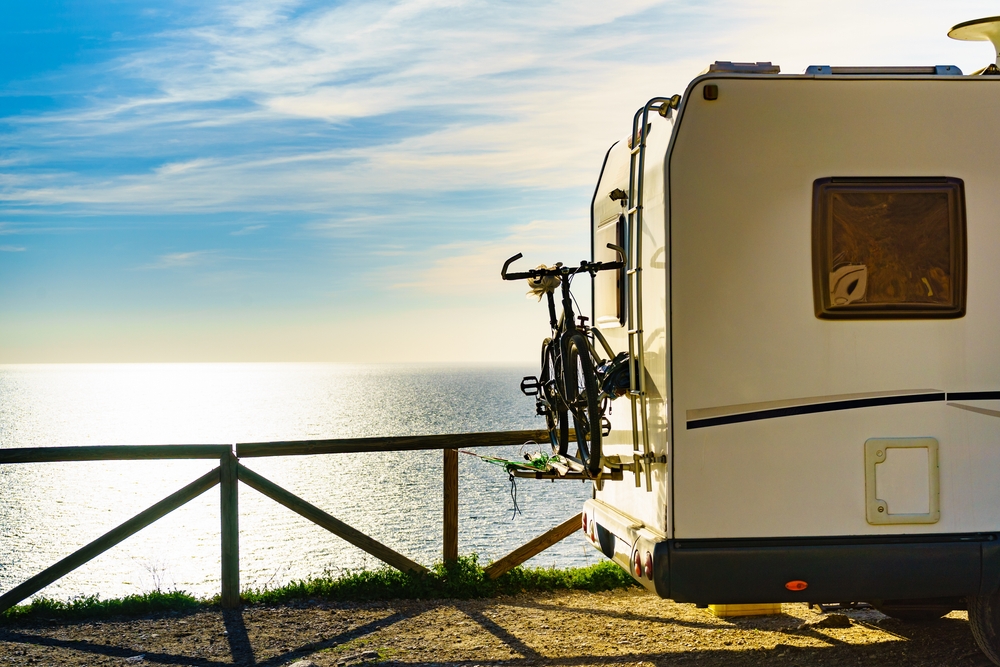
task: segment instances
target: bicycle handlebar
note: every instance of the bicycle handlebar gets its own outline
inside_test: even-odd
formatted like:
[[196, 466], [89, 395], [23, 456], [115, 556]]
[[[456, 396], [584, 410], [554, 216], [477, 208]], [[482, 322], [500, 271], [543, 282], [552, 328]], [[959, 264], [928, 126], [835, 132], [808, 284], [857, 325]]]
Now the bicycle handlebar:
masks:
[[518, 253], [505, 261], [502, 268], [501, 273], [502, 279], [508, 280], [507, 274], [507, 270], [510, 264], [519, 259], [523, 256], [522, 253]]
[[626, 265], [626, 255], [622, 248], [610, 243], [606, 246], [613, 250], [622, 258], [618, 261], [612, 262], [594, 262], [582, 261], [578, 267], [569, 267], [558, 264], [552, 268], [538, 269], [531, 269], [525, 272], [513, 273], [507, 273], [510, 264], [522, 257], [521, 252], [505, 261], [501, 271], [502, 280], [516, 280], [534, 278], [545, 276], [567, 276], [585, 272], [593, 274], [599, 271], [621, 269]]

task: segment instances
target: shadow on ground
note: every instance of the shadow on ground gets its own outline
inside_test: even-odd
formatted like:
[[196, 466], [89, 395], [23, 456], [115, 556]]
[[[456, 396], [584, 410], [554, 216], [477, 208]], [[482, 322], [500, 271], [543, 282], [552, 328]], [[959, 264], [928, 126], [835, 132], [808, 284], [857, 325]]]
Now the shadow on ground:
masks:
[[174, 614], [129, 620], [66, 624], [59, 623], [12, 625], [0, 629], [0, 663], [18, 665], [144, 665], [277, 667], [305, 659], [320, 667], [363, 664], [484, 666], [573, 665], [696, 665], [709, 667], [823, 665], [990, 666], [989, 662], [977, 649], [963, 613], [958, 612], [932, 623], [903, 623], [870, 610], [848, 612], [850, 627], [824, 628], [813, 624], [823, 616], [803, 605], [785, 605], [785, 615], [736, 619], [716, 619], [705, 610], [665, 601], [635, 590], [598, 594], [570, 593], [468, 601], [399, 601], [350, 605], [317, 602], [271, 608], [251, 607], [235, 612], [202, 612], [189, 615]]

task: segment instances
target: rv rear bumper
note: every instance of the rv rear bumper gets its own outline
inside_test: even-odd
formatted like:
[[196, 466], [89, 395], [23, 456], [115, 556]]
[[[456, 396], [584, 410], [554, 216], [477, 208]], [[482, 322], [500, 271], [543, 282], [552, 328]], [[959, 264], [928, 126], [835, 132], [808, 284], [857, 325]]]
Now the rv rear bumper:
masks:
[[[705, 605], [773, 602], [810, 602], [873, 601], [955, 597], [993, 593], [1000, 588], [1000, 542], [996, 533], [743, 539], [656, 540], [640, 522], [632, 520], [600, 501], [588, 501], [585, 510], [594, 526], [592, 544], [628, 570], [636, 580], [662, 597]], [[648, 551], [653, 561], [651, 579], [634, 571], [634, 555], [638, 550], [642, 559]]]

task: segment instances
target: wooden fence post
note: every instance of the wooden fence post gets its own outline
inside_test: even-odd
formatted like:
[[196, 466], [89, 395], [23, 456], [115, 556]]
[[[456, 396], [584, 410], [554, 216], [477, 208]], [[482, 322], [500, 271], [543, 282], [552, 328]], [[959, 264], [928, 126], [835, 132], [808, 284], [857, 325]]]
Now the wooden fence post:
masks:
[[443, 449], [443, 456], [443, 558], [445, 562], [455, 562], [458, 558], [458, 453], [456, 449]]
[[239, 560], [238, 479], [237, 466], [237, 458], [231, 449], [220, 459], [221, 471], [221, 500], [220, 504], [221, 524], [221, 604], [224, 609], [232, 609], [240, 607]]

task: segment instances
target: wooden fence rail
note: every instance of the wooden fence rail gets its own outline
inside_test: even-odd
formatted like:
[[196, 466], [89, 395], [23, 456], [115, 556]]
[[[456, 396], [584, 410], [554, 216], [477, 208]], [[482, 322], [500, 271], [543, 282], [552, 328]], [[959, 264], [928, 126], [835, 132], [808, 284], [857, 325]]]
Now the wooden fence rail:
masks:
[[276, 456], [401, 451], [435, 450], [520, 445], [530, 441], [549, 443], [549, 433], [543, 430], [510, 431], [410, 436], [356, 438], [344, 439], [266, 442], [262, 443], [243, 443], [235, 445], [237, 458]]
[[[122, 524], [0, 596], [0, 614], [218, 484], [220, 488], [221, 540], [221, 603], [224, 608], [236, 608], [240, 605], [239, 562], [238, 483], [242, 482], [395, 568], [416, 573], [426, 573], [427, 569], [240, 464], [238, 459], [258, 457], [401, 451], [443, 450], [443, 557], [446, 562], [458, 559], [458, 449], [518, 445], [532, 441], [548, 443], [547, 431], [529, 430], [438, 435], [247, 443], [228, 445], [169, 445], [97, 446], [0, 449], [0, 464], [127, 460], [182, 459], [218, 459], [219, 466]], [[512, 552], [487, 568], [487, 575], [495, 578], [580, 529], [580, 519], [577, 515]]]

